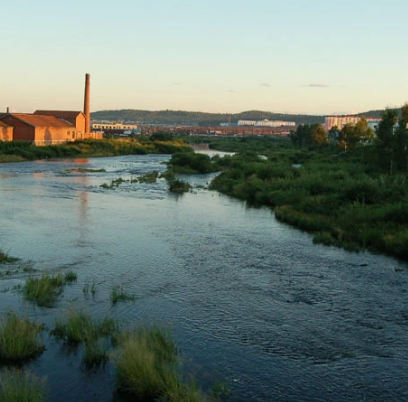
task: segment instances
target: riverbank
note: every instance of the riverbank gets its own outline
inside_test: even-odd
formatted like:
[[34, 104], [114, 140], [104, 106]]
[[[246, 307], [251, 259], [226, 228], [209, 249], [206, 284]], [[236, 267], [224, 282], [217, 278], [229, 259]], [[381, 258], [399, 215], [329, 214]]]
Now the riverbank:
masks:
[[143, 137], [137, 138], [123, 139], [81, 140], [59, 145], [53, 145], [38, 147], [26, 142], [0, 142], [0, 163], [19, 162], [24, 161], [50, 159], [64, 158], [116, 156], [120, 155], [149, 154], [169, 154], [191, 150], [190, 146], [179, 140], [166, 140], [162, 141]]
[[267, 159], [263, 160], [255, 154], [242, 154], [226, 158], [223, 162], [225, 170], [211, 182], [211, 188], [233, 197], [247, 201], [250, 205], [272, 207], [275, 211], [275, 216], [281, 221], [313, 234], [313, 242], [355, 251], [366, 249], [373, 252], [382, 253], [408, 261], [408, 201], [407, 176], [403, 174], [390, 176], [379, 171], [372, 165], [365, 163], [349, 155], [333, 152], [325, 153], [293, 150], [269, 152]]

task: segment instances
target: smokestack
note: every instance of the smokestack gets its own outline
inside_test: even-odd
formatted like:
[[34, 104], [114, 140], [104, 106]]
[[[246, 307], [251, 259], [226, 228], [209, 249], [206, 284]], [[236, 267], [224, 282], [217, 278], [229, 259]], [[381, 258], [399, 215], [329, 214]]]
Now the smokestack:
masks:
[[90, 133], [91, 131], [91, 127], [90, 129], [91, 124], [90, 111], [90, 74], [86, 74], [85, 80], [85, 84], [84, 105], [84, 113], [86, 118], [85, 133]]
[[7, 107], [7, 114], [9, 114], [9, 107]]

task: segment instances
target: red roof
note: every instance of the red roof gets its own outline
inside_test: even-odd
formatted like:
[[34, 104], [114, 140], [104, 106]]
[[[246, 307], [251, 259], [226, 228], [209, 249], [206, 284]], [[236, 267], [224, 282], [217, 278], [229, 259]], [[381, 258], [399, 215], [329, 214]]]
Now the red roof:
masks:
[[68, 128], [72, 128], [73, 126], [72, 124], [66, 121], [56, 118], [58, 117], [30, 114], [25, 114], [13, 113], [12, 116], [32, 126], [37, 127], [49, 127]]
[[38, 110], [34, 112], [35, 115], [39, 115], [52, 116], [63, 119], [74, 119], [79, 115], [83, 113], [80, 111], [70, 111], [50, 110]]

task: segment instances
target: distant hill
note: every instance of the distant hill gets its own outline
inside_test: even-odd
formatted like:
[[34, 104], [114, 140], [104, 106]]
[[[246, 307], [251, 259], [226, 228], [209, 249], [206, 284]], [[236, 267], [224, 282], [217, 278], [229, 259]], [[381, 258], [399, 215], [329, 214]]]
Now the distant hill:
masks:
[[239, 120], [264, 120], [262, 119], [275, 120], [292, 121], [298, 124], [303, 124], [324, 123], [324, 116], [285, 114], [260, 111], [254, 110], [233, 114], [211, 113], [167, 110], [157, 111], [126, 109], [120, 110], [109, 110], [99, 111], [91, 113], [92, 120], [100, 120], [128, 122], [132, 122], [140, 124], [167, 124], [171, 125], [178, 124], [186, 124], [206, 126], [218, 125], [223, 122], [228, 122], [235, 123]]
[[[312, 115], [290, 114], [276, 113], [254, 110], [232, 114], [195, 112], [176, 110], [168, 110], [154, 111], [130, 109], [123, 109], [121, 110], [104, 110], [91, 113], [92, 120], [102, 120], [127, 123], [148, 124], [181, 125], [216, 126], [223, 122], [228, 122], [235, 123], [239, 120], [261, 120], [265, 119], [272, 120], [292, 121], [298, 124], [305, 124], [324, 123], [325, 115]], [[374, 110], [356, 114], [356, 116], [363, 116], [371, 118], [380, 118], [384, 110]]]

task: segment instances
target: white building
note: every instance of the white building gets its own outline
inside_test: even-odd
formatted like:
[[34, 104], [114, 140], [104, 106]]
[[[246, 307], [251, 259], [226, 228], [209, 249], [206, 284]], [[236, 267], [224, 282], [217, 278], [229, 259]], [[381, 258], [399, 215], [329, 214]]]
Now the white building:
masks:
[[296, 124], [295, 122], [281, 121], [271, 121], [267, 119], [257, 121], [251, 120], [238, 120], [238, 126], [245, 126], [266, 127], [274, 127], [291, 126], [295, 126]]
[[[330, 116], [326, 116], [325, 119], [324, 128], [328, 131], [333, 127], [337, 126], [340, 131], [346, 124], [351, 124], [355, 125], [363, 116], [347, 115], [332, 115]], [[374, 128], [380, 123], [381, 119], [370, 118], [366, 118], [369, 127]]]

